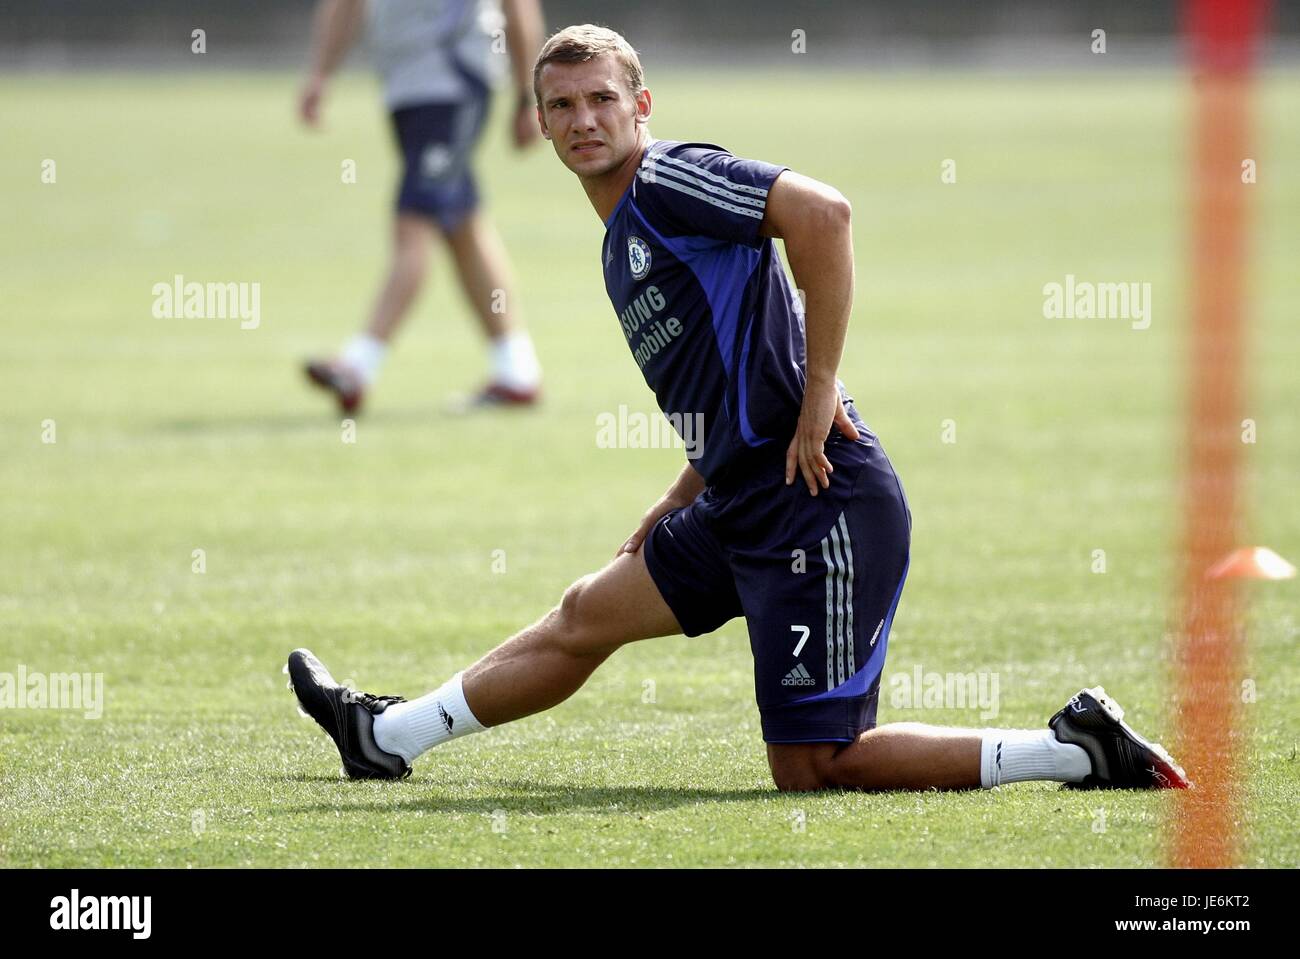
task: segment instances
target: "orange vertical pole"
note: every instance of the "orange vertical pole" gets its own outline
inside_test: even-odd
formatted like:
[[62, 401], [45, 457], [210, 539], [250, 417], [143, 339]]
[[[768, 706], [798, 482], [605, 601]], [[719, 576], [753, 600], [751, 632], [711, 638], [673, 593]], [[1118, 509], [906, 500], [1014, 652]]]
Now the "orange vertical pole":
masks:
[[1237, 545], [1240, 506], [1239, 467], [1245, 328], [1246, 195], [1251, 187], [1242, 181], [1242, 163], [1254, 157], [1248, 147], [1249, 76], [1252, 56], [1268, 5], [1264, 0], [1188, 0], [1184, 27], [1191, 49], [1195, 85], [1192, 170], [1191, 323], [1188, 379], [1180, 633], [1177, 663], [1179, 750], [1195, 789], [1175, 793], [1170, 851], [1173, 865], [1181, 867], [1226, 867], [1236, 864], [1239, 854], [1240, 754], [1244, 746], [1238, 737], [1244, 637], [1234, 579], [1208, 579], [1205, 572]]

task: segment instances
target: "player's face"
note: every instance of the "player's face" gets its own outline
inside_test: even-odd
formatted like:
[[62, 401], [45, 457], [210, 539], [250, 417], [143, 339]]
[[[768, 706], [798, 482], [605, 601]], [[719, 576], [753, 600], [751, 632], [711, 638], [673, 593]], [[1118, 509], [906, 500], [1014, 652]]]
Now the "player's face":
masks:
[[570, 170], [581, 177], [596, 177], [618, 168], [639, 145], [638, 127], [649, 119], [650, 111], [650, 94], [644, 90], [635, 98], [627, 88], [622, 67], [614, 56], [605, 55], [586, 62], [545, 64], [539, 79], [541, 102], [539, 117], [544, 135], [552, 141], [557, 155]]

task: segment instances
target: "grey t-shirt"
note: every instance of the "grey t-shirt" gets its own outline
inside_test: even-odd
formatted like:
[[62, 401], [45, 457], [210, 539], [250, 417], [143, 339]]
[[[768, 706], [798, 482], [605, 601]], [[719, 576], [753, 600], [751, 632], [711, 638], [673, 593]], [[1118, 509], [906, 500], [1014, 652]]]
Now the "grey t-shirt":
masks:
[[508, 61], [504, 46], [504, 32], [496, 34], [494, 51], [494, 31], [504, 31], [504, 19], [497, 0], [369, 0], [369, 18], [373, 59], [384, 85], [386, 105], [391, 109], [423, 103], [457, 101], [471, 93], [475, 81], [493, 85]]

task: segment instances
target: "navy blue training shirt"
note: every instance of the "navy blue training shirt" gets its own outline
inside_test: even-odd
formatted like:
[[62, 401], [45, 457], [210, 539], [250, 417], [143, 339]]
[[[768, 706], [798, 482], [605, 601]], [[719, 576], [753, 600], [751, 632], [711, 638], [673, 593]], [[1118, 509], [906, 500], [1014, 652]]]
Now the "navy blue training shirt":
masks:
[[785, 451], [797, 425], [805, 384], [805, 338], [802, 311], [771, 239], [759, 235], [769, 189], [785, 167], [739, 158], [712, 144], [657, 140], [648, 146], [632, 183], [607, 221], [602, 260], [606, 287], [627, 342], [662, 411], [681, 434], [683, 421], [700, 425], [703, 441], [691, 460], [710, 486], [725, 481], [761, 452]]

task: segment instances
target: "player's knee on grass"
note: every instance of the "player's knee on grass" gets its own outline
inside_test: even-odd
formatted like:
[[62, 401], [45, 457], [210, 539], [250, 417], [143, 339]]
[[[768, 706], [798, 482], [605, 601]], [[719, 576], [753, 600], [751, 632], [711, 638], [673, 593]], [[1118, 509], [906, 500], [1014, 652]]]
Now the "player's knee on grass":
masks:
[[769, 744], [767, 748], [769, 765], [776, 788], [783, 792], [803, 792], [831, 788], [836, 785], [831, 772], [832, 761], [836, 750], [836, 743], [807, 743], [803, 744]]

